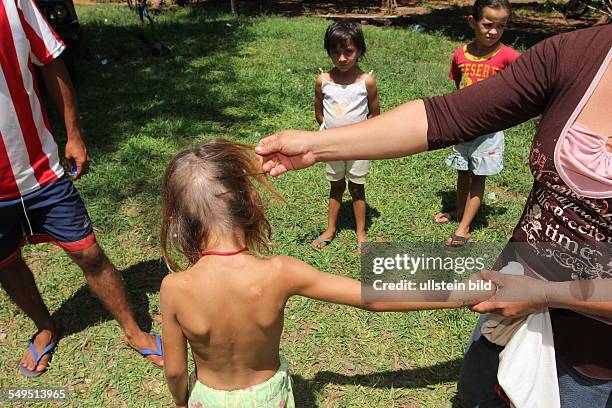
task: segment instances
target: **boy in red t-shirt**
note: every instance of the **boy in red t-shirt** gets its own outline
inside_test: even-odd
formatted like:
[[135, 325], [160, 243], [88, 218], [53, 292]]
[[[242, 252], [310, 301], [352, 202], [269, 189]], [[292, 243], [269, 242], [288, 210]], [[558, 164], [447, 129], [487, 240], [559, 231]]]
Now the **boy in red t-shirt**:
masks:
[[[470, 237], [470, 226], [481, 204], [485, 188], [486, 176], [498, 174], [503, 169], [504, 137], [503, 130], [495, 133], [483, 135], [469, 142], [454, 146], [446, 162], [448, 166], [458, 170], [456, 204], [456, 208], [448, 212], [440, 212], [434, 217], [434, 221], [441, 224], [459, 220], [459, 226], [445, 244], [451, 247], [463, 246]], [[468, 22], [475, 34], [475, 41], [458, 48], [454, 53], [448, 77], [455, 81], [457, 88], [470, 86], [493, 75], [508, 66], [519, 54], [513, 49], [501, 43], [500, 40], [510, 15], [510, 5], [507, 0], [476, 0], [472, 15], [468, 16]]]

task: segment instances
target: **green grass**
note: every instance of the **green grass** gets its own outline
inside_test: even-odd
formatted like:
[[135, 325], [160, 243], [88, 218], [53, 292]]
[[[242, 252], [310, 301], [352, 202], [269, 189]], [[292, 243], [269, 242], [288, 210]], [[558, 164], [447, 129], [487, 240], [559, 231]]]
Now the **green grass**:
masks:
[[[240, 19], [188, 9], [157, 17], [154, 29], [144, 31], [168, 44], [173, 52], [165, 57], [149, 57], [137, 37], [137, 17], [122, 5], [77, 6], [93, 57], [77, 66], [79, 102], [88, 143], [94, 160], [92, 173], [77, 183], [95, 221], [97, 237], [122, 273], [143, 328], [160, 331], [158, 292], [160, 279], [165, 273], [158, 246], [158, 191], [165, 165], [176, 150], [216, 136], [253, 144], [262, 136], [284, 128], [316, 129], [312, 104], [314, 79], [320, 68], [329, 69], [330, 62], [322, 48], [322, 36], [328, 21], [310, 18], [257, 17]], [[375, 314], [295, 297], [288, 303], [282, 350], [292, 367], [299, 407], [449, 407], [456, 390], [462, 355], [477, 315], [465, 310]], [[172, 403], [161, 373], [123, 345], [121, 330], [87, 290], [81, 272], [54, 246], [27, 247], [25, 253], [47, 305], [67, 330], [47, 374], [31, 381], [17, 375], [18, 363], [35, 326], [4, 296], [0, 296], [0, 386], [68, 387], [72, 393], [66, 407], [163, 407]], [[376, 241], [443, 241], [453, 230], [451, 225], [435, 225], [430, 221], [437, 210], [453, 203], [456, 174], [443, 164], [447, 151], [439, 151], [408, 158], [373, 163], [367, 186], [369, 236]], [[325, 226], [327, 186], [321, 165], [273, 180], [287, 202], [269, 207], [276, 253], [295, 256], [323, 270], [357, 278], [359, 269], [350, 203], [347, 195], [337, 239], [324, 252], [311, 251], [309, 244]], [[444, 93], [453, 89], [447, 75], [451, 52], [458, 45], [440, 35], [418, 34], [410, 30], [365, 27], [369, 52], [361, 67], [376, 73], [383, 112], [413, 98]], [[532, 180], [526, 164], [534, 125], [530, 122], [507, 131], [505, 171], [488, 181], [488, 191], [495, 191], [500, 200], [483, 206], [474, 224], [473, 241], [506, 241], [519, 217]], [[63, 129], [56, 125], [55, 135], [63, 146]]]

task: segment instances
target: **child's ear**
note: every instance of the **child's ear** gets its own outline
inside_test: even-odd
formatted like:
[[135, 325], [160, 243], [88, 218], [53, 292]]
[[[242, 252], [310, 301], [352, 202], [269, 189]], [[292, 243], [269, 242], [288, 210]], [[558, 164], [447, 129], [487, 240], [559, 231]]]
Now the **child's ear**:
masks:
[[466, 18], [467, 22], [470, 27], [470, 28], [475, 29], [476, 27], [476, 21], [472, 15], [468, 15]]

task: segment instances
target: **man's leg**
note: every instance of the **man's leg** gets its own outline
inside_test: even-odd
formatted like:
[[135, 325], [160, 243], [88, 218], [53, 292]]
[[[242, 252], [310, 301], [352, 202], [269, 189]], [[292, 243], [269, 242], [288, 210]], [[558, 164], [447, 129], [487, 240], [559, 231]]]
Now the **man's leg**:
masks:
[[[67, 252], [70, 257], [83, 271], [88, 284], [91, 290], [101, 301], [107, 309], [116, 319], [125, 333], [125, 340], [132, 348], [156, 350], [155, 339], [141, 330], [134, 317], [120, 274], [104, 253], [100, 245], [96, 244], [86, 249], [78, 252]], [[155, 365], [163, 366], [163, 357], [151, 355], [146, 357]]]
[[[31, 270], [25, 263], [20, 256], [16, 261], [0, 269], [0, 283], [14, 303], [34, 322], [38, 330], [33, 340], [34, 347], [40, 353], [58, 334], [58, 326], [54, 323], [37, 287]], [[34, 357], [28, 349], [21, 360], [21, 365], [31, 371], [35, 370], [41, 372], [46, 369], [50, 356], [49, 354], [45, 355], [36, 367]]]

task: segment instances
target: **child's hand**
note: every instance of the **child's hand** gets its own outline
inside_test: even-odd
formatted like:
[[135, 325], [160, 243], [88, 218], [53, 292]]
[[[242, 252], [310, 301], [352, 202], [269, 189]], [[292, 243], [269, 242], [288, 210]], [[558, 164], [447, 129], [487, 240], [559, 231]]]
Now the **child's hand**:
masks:
[[466, 291], [452, 291], [449, 300], [452, 301], [458, 301], [462, 302], [464, 306], [472, 306], [483, 302], [494, 296], [498, 288], [493, 280], [487, 280], [482, 271], [471, 275], [461, 282], [466, 286]]

